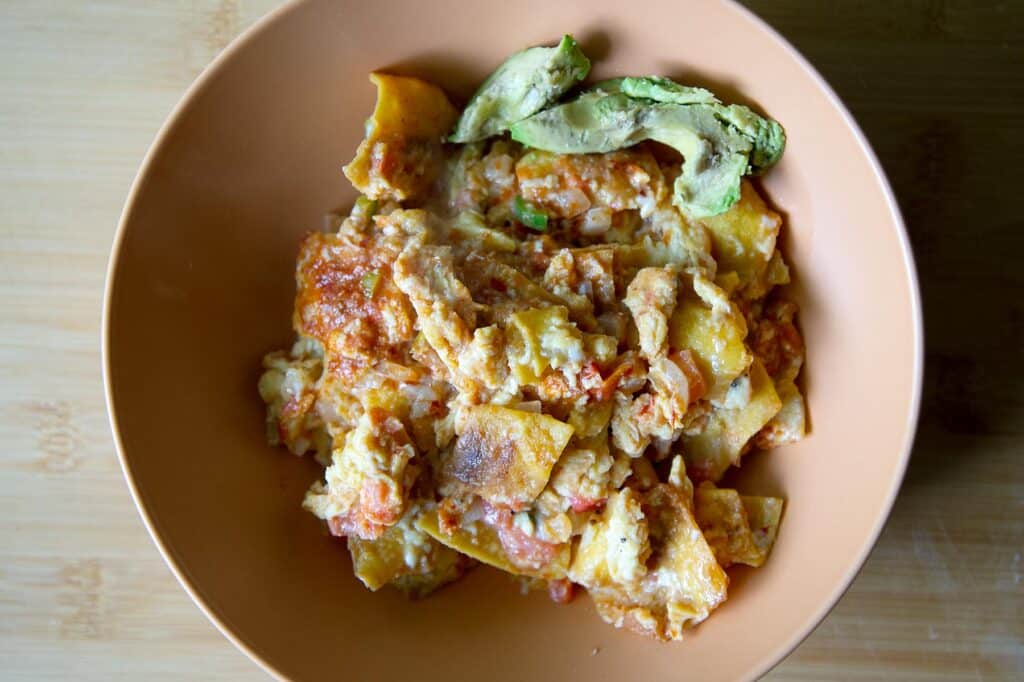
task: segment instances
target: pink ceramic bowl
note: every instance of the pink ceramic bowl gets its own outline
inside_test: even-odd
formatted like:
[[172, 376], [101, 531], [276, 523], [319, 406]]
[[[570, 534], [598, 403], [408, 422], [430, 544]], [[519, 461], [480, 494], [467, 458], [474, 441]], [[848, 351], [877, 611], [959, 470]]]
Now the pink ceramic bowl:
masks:
[[[653, 0], [642, 5], [605, 0], [584, 3], [384, 0], [376, 2], [310, 0], [286, 5], [234, 43], [195, 84], [163, 128], [131, 190], [110, 263], [105, 314], [104, 362], [111, 418], [125, 472], [145, 522], [172, 569], [201, 608], [231, 640], [272, 673], [295, 679], [406, 680], [462, 679], [511, 680], [750, 679], [762, 674], [794, 648], [827, 613], [855, 576], [883, 526], [904, 473], [917, 417], [922, 371], [922, 322], [914, 266], [897, 206], [879, 164], [860, 131], [829, 87], [796, 51], [757, 18], [735, 4], [702, 0]], [[804, 442], [752, 458], [744, 467], [740, 488], [786, 497], [787, 509], [776, 548], [762, 569], [731, 571], [730, 600], [681, 644], [658, 644], [602, 624], [587, 599], [559, 607], [540, 594], [522, 596], [504, 576], [484, 568], [428, 600], [411, 604], [390, 589], [370, 594], [354, 579], [344, 544], [325, 535], [318, 521], [299, 507], [306, 486], [318, 476], [317, 465], [268, 448], [263, 437], [263, 408], [255, 389], [262, 353], [289, 344], [294, 260], [300, 235], [321, 225], [323, 214], [355, 198], [339, 167], [352, 157], [375, 97], [366, 75], [374, 69], [426, 77], [461, 99], [506, 55], [527, 45], [550, 42], [566, 31], [575, 34], [596, 63], [594, 76], [658, 73], [709, 86], [728, 100], [752, 103], [786, 125], [789, 141], [784, 159], [764, 180], [764, 189], [786, 217], [783, 244], [797, 278], [792, 288], [809, 351], [805, 377], [813, 433]]]

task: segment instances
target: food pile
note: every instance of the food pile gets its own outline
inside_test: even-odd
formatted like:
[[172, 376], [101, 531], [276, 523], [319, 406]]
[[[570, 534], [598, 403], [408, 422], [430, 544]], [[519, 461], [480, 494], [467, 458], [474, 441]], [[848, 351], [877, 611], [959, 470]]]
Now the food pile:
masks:
[[771, 549], [782, 514], [782, 499], [744, 495], [716, 483], [753, 448], [766, 449], [804, 437], [805, 405], [796, 383], [805, 352], [794, 322], [796, 307], [775, 290], [790, 278], [777, 244], [782, 221], [745, 176], [763, 173], [783, 155], [782, 126], [741, 106], [722, 104], [710, 91], [654, 77], [620, 78], [581, 88], [591, 63], [569, 35], [556, 46], [531, 48], [511, 56], [485, 81], [460, 115], [440, 88], [417, 79], [374, 73], [378, 101], [361, 146], [344, 173], [361, 195], [349, 214], [303, 240], [297, 262], [293, 349], [266, 355], [259, 391], [268, 408], [268, 439], [300, 455], [309, 453], [326, 467], [303, 504], [347, 541], [357, 576], [372, 591], [388, 585], [420, 597], [459, 577], [479, 561], [548, 588], [555, 601], [566, 601], [582, 585], [605, 621], [662, 639], [676, 639], [725, 600], [730, 564], [762, 565]]

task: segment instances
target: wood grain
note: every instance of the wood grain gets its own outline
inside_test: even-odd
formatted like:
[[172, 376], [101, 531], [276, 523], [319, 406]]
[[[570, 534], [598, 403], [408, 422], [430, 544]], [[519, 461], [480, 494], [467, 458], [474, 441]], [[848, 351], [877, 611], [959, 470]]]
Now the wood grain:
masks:
[[[265, 679], [264, 675], [209, 624], [176, 583], [143, 529], [121, 477], [104, 411], [98, 346], [104, 268], [120, 208], [145, 150], [171, 108], [202, 68], [238, 33], [278, 3], [269, 1], [33, 2], [6, 2], [0, 16], [0, 352], [0, 581], [0, 677], [9, 679], [216, 678]], [[922, 423], [910, 470], [891, 520], [868, 563], [838, 607], [804, 644], [770, 675], [777, 680], [1011, 679], [1024, 677], [1024, 385], [1023, 220], [1013, 175], [1024, 153], [1024, 4], [1007, 2], [811, 2], [759, 0], [746, 3], [794, 42], [836, 88], [874, 144], [904, 210], [920, 270], [926, 314], [927, 374]]]

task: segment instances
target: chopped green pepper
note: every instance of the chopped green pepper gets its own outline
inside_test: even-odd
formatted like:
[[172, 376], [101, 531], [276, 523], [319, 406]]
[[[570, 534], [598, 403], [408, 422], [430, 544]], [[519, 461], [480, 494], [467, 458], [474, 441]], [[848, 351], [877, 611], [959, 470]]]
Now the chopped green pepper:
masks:
[[380, 279], [380, 275], [379, 271], [375, 270], [364, 274], [361, 280], [361, 283], [364, 293], [367, 298], [372, 298], [376, 290]]
[[378, 202], [362, 195], [357, 198], [355, 205], [356, 208], [359, 212], [367, 217], [373, 216], [376, 212], [378, 208]]
[[548, 216], [542, 211], [538, 209], [528, 202], [522, 196], [516, 195], [513, 205], [513, 212], [516, 218], [520, 223], [529, 228], [536, 231], [542, 232], [547, 229], [548, 221]]

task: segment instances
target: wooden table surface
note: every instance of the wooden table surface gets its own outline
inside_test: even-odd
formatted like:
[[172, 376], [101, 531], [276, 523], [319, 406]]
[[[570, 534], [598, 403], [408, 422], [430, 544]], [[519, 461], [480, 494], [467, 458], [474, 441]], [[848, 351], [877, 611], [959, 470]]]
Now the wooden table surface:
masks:
[[[133, 507], [114, 452], [103, 401], [99, 350], [101, 298], [106, 260], [123, 200], [148, 145], [184, 89], [231, 39], [277, 3], [268, 0], [59, 1], [7, 0], [0, 7], [0, 443], [0, 677], [7, 679], [266, 678], [208, 623], [165, 567]], [[776, 680], [1024, 679], [1024, 302], [1024, 203], [1016, 179], [1024, 153], [1024, 3], [939, 0], [829, 3], [760, 0], [747, 3], [794, 42], [835, 87], [866, 131], [885, 167], [904, 211], [917, 257], [925, 303], [927, 372], [921, 425], [909, 472], [888, 527], [853, 587], [815, 633], [770, 676]]]

